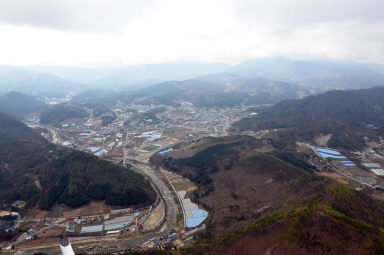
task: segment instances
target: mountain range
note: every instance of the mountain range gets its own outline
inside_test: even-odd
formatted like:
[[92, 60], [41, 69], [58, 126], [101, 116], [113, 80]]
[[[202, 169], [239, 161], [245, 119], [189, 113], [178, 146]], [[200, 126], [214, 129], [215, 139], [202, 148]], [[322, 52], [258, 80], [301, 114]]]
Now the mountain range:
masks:
[[384, 75], [381, 66], [361, 63], [330, 61], [300, 61], [279, 57], [266, 58], [250, 60], [234, 65], [219, 63], [193, 62], [182, 62], [138, 65], [134, 66], [123, 65], [100, 67], [88, 67], [34, 66], [20, 67], [0, 66], [0, 92], [18, 91], [30, 94], [49, 95], [65, 94], [69, 91], [75, 91], [79, 92], [91, 89], [112, 90], [132, 88], [140, 88], [165, 81], [194, 79], [206, 75], [225, 72], [240, 76], [248, 79], [261, 78], [286, 82], [322, 90], [339, 89], [352, 89], [365, 88], [384, 85]]
[[320, 88], [324, 90], [339, 89], [350, 89], [367, 88], [375, 86], [383, 86], [383, 74], [371, 65], [362, 63], [345, 62], [324, 60], [322, 61], [302, 61], [292, 60], [282, 57], [273, 57], [271, 58], [257, 59], [246, 61], [234, 67], [231, 71], [235, 74], [241, 75], [245, 77], [261, 77], [289, 82], [311, 87]]
[[299, 86], [284, 82], [268, 80], [262, 78], [252, 79], [248, 79], [227, 73], [219, 73], [200, 77], [196, 79], [177, 81], [169, 81], [160, 83], [135, 90], [124, 91], [117, 93], [116, 92], [88, 91], [81, 93], [73, 98], [73, 102], [102, 102], [114, 104], [119, 100], [125, 103], [131, 103], [134, 101], [140, 104], [154, 104], [177, 105], [184, 101], [187, 101], [198, 107], [235, 107], [233, 106], [260, 104], [272, 104], [281, 100], [297, 98], [316, 93], [315, 89]]

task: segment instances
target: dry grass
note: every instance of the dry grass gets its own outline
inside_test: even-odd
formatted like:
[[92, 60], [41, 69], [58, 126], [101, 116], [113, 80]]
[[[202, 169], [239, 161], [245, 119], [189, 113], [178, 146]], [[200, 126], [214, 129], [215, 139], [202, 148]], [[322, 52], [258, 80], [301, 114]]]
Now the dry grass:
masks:
[[55, 226], [53, 227], [48, 229], [43, 232], [40, 232], [38, 235], [39, 238], [50, 237], [57, 237], [61, 235], [65, 231], [63, 227]]
[[317, 174], [321, 176], [323, 176], [331, 178], [345, 184], [348, 184], [348, 181], [341, 175], [335, 172], [318, 172]]
[[147, 226], [153, 226], [160, 218], [162, 213], [163, 205], [164, 204], [161, 204], [153, 211], [152, 216], [148, 222]]
[[109, 213], [112, 208], [113, 210], [113, 207], [106, 205], [104, 201], [93, 201], [88, 204], [74, 209], [67, 208], [69, 209], [67, 210], [62, 213], [64, 217], [75, 217], [81, 215], [81, 216], [86, 215], [95, 215], [100, 214]]
[[315, 143], [319, 146], [327, 146], [329, 140], [332, 136], [332, 134], [328, 134], [326, 135], [320, 135], [314, 138]]
[[38, 246], [42, 245], [49, 244], [57, 243], [57, 238], [55, 237], [51, 238], [49, 238], [37, 239], [25, 242], [19, 245], [18, 247], [29, 247]]

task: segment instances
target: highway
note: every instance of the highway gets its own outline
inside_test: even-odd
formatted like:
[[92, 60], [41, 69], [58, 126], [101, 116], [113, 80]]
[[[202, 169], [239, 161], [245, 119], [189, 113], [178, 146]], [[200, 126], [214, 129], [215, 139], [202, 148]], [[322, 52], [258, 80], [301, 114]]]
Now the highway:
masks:
[[133, 239], [122, 242], [122, 248], [125, 249], [134, 248], [141, 245], [147, 241], [156, 237], [159, 237], [167, 234], [174, 229], [175, 225], [175, 220], [174, 222], [175, 214], [175, 203], [173, 198], [172, 193], [161, 179], [157, 175], [153, 173], [149, 166], [133, 165], [138, 169], [145, 175], [148, 176], [157, 187], [159, 191], [161, 196], [165, 202], [166, 210], [166, 220], [165, 229], [160, 232], [147, 235], [143, 237]]
[[[134, 165], [134, 167], [142, 172], [146, 176], [151, 179], [154, 184], [157, 188], [160, 193], [161, 197], [165, 203], [166, 209], [166, 221], [164, 226], [160, 232], [155, 232], [149, 233], [144, 236], [133, 238], [128, 240], [124, 240], [124, 237], [118, 238], [117, 242], [119, 245], [121, 250], [125, 250], [135, 248], [154, 238], [166, 235], [175, 228], [175, 203], [173, 198], [172, 193], [161, 179], [157, 175], [153, 173], [153, 170], [150, 165]], [[85, 236], [87, 237], [73, 237], [69, 239], [76, 243], [85, 243], [97, 240], [111, 240], [111, 238], [114, 240], [112, 236], [92, 237]], [[37, 247], [23, 248], [19, 250], [24, 251], [35, 249], [40, 249], [51, 247], [56, 247], [57, 244], [47, 244]], [[43, 231], [52, 226], [52, 225], [40, 230], [39, 232]], [[82, 250], [76, 250], [75, 248], [75, 252], [85, 252]], [[20, 240], [16, 243], [19, 244], [25, 240]]]
[[[164, 202], [166, 210], [166, 219], [165, 228], [161, 232], [149, 234], [143, 237], [136, 238], [125, 241], [122, 241], [121, 246], [124, 249], [128, 249], [137, 247], [148, 241], [148, 240], [168, 234], [175, 226], [175, 203], [173, 198], [172, 193], [165, 184], [153, 171], [154, 171], [151, 166], [143, 162], [143, 164], [132, 164], [133, 166], [146, 176], [151, 179], [152, 182], [157, 188], [160, 193], [159, 195]], [[127, 154], [125, 147], [128, 143], [128, 133], [127, 131], [125, 142], [123, 146], [123, 165], [126, 166]]]
[[[132, 164], [136, 171], [146, 176], [151, 180], [152, 184], [156, 186], [160, 197], [164, 202], [166, 214], [165, 215], [165, 223], [159, 232], [155, 232], [153, 231], [138, 237], [127, 240], [122, 236], [118, 237], [116, 241], [121, 250], [135, 248], [154, 238], [166, 235], [175, 228], [175, 213], [176, 207], [172, 193], [163, 181], [163, 180], [156, 175], [151, 165], [147, 164], [148, 158], [146, 157], [142, 159], [140, 164]], [[76, 243], [86, 243], [95, 240], [95, 237], [72, 237], [71, 240]], [[127, 132], [123, 148], [123, 165], [126, 166], [127, 154], [127, 149], [125, 148], [129, 143], [129, 137]], [[54, 142], [60, 144], [61, 142], [57, 132], [53, 128], [49, 128]], [[32, 249], [54, 247], [58, 244], [47, 244], [39, 247], [22, 248], [24, 251]], [[111, 239], [111, 236], [103, 236], [96, 238], [101, 241], [104, 240]], [[52, 225], [45, 227], [37, 232], [42, 232], [54, 225]], [[14, 244], [19, 245], [26, 240], [19, 240]], [[75, 252], [85, 252], [81, 250], [75, 250]], [[28, 221], [39, 220], [37, 219], [29, 219]], [[59, 221], [65, 220], [64, 218], [60, 218]]]

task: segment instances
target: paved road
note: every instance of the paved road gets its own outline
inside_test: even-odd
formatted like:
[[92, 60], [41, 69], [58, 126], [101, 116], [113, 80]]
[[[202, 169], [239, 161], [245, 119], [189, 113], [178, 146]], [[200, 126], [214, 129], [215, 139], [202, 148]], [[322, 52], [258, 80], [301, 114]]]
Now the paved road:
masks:
[[[153, 173], [150, 165], [133, 165], [138, 169], [145, 175], [151, 179], [155, 186], [156, 185], [165, 204], [166, 210], [166, 219], [165, 228], [163, 231], [146, 235], [142, 237], [135, 238], [125, 241], [121, 241], [121, 247], [124, 249], [128, 249], [137, 247], [148, 241], [148, 240], [168, 234], [175, 226], [175, 220], [174, 222], [175, 214], [175, 203], [173, 198], [172, 193], [161, 179], [157, 175]], [[126, 158], [126, 151], [123, 145], [123, 163], [125, 166]], [[57, 134], [52, 129], [54, 136], [54, 141], [59, 142]], [[89, 237], [80, 237], [71, 239], [80, 240], [84, 238], [84, 240], [89, 239]], [[52, 225], [40, 230], [39, 232], [43, 231], [47, 228], [51, 227]], [[125, 144], [128, 142], [128, 135], [127, 133]], [[80, 252], [77, 249], [76, 252]], [[19, 240], [22, 242], [23, 240]]]
[[159, 191], [164, 199], [167, 210], [166, 221], [166, 227], [163, 231], [156, 233], [150, 234], [143, 237], [133, 239], [122, 242], [122, 248], [126, 249], [133, 248], [139, 246], [149, 240], [153, 238], [162, 236], [167, 234], [174, 229], [175, 225], [174, 219], [175, 215], [175, 203], [172, 196], [171, 192], [162, 180], [155, 175], [152, 171], [148, 169], [150, 167], [146, 166], [135, 165], [135, 167], [142, 171], [145, 175], [149, 177], [158, 188]]
[[[62, 222], [57, 222], [57, 224], [49, 225], [44, 227], [37, 231], [32, 233], [32, 235], [36, 235], [40, 233], [45, 231], [46, 230], [55, 226], [60, 223]], [[26, 242], [25, 237], [24, 238], [20, 238], [16, 241], [9, 246], [15, 245], [16, 246], [21, 244], [25, 242]]]

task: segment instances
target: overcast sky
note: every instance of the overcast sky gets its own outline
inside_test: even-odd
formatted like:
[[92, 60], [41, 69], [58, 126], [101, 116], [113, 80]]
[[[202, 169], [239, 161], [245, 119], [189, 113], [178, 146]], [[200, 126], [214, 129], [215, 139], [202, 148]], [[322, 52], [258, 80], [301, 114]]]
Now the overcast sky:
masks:
[[331, 59], [384, 63], [384, 0], [265, 0], [261, 1], [255, 0], [0, 0], [0, 64], [21, 65], [47, 64], [64, 65], [134, 64], [198, 60], [202, 61], [236, 63], [247, 59], [272, 56], [284, 56], [296, 59]]

